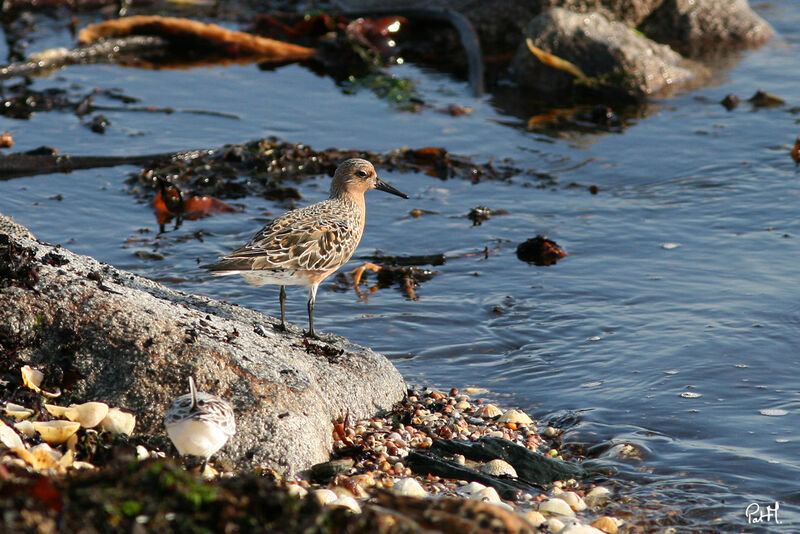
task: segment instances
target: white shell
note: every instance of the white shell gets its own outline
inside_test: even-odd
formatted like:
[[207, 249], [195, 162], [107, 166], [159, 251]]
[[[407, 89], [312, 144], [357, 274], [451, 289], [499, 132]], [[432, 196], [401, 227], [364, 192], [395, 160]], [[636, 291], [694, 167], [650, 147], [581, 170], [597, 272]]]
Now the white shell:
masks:
[[36, 421], [32, 423], [35, 430], [41, 435], [42, 439], [49, 443], [57, 444], [66, 442], [80, 428], [80, 424], [75, 422], [61, 421], [50, 421], [44, 422], [40, 421]]
[[574, 517], [575, 513], [569, 505], [563, 500], [559, 498], [552, 498], [539, 503], [539, 511], [542, 512], [570, 517]]
[[44, 406], [47, 411], [54, 417], [60, 418], [64, 417], [69, 408], [61, 406], [50, 404], [45, 403]]
[[591, 525], [596, 528], [608, 534], [616, 534], [618, 531], [618, 526], [617, 522], [614, 518], [607, 516], [602, 516], [594, 521]]
[[40, 371], [28, 365], [26, 365], [21, 368], [21, 373], [24, 385], [38, 393], [41, 392], [40, 386], [44, 378], [44, 374]]
[[23, 420], [18, 422], [14, 424], [14, 429], [18, 431], [21, 434], [26, 437], [31, 437], [35, 434], [35, 430], [31, 421], [27, 420]]
[[555, 517], [552, 517], [547, 520], [545, 524], [545, 528], [550, 532], [554, 533], [559, 532], [565, 528], [564, 523]]
[[100, 424], [101, 429], [116, 434], [121, 434], [132, 435], [136, 421], [134, 414], [120, 410], [119, 408], [114, 407], [109, 409], [107, 414]]
[[14, 403], [8, 402], [5, 407], [5, 413], [10, 416], [14, 417], [16, 420], [20, 420], [25, 419], [29, 417], [34, 414], [34, 411], [23, 406]]
[[501, 459], [494, 459], [480, 467], [479, 471], [495, 476], [508, 476], [514, 478], [518, 476], [513, 466]]
[[108, 405], [102, 402], [87, 402], [79, 405], [71, 405], [66, 411], [64, 415], [71, 421], [78, 422], [83, 428], [92, 428], [101, 423], [109, 413], [109, 409]]
[[526, 414], [522, 410], [510, 409], [503, 414], [498, 420], [498, 422], [503, 423], [513, 423], [520, 424], [529, 425], [533, 424], [533, 420]]
[[4, 422], [0, 421], [0, 443], [1, 443], [10, 449], [19, 448], [24, 448], [22, 440], [15, 430], [8, 426]]
[[396, 482], [392, 488], [393, 491], [401, 495], [416, 497], [423, 497], [427, 496], [427, 492], [416, 479], [408, 477], [409, 478], [404, 478]]

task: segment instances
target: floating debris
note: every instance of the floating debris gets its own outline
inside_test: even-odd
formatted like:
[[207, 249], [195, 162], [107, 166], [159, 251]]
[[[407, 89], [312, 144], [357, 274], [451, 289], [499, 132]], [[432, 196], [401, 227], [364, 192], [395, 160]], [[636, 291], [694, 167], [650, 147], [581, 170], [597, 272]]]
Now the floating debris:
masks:
[[790, 154], [792, 158], [796, 163], [800, 164], [800, 137], [797, 137], [793, 148], [792, 149]]
[[720, 102], [720, 104], [725, 107], [729, 111], [731, 111], [737, 107], [738, 107], [740, 100], [737, 94], [727, 94]]
[[548, 266], [554, 264], [560, 259], [568, 255], [556, 242], [542, 235], [538, 235], [522, 243], [517, 248], [516, 253], [518, 258], [523, 261], [539, 266]]
[[778, 107], [786, 103], [783, 99], [775, 95], [759, 90], [747, 101], [752, 103], [754, 107], [770, 107], [768, 108]]
[[788, 415], [788, 411], [784, 409], [774, 408], [769, 409], [763, 409], [758, 411], [761, 415], [773, 417], [778, 417]]

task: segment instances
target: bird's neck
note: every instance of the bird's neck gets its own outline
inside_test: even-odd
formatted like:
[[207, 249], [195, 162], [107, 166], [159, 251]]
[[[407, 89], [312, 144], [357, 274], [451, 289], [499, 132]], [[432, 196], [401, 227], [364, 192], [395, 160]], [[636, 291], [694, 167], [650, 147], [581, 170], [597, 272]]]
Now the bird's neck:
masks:
[[365, 224], [366, 206], [364, 193], [362, 192], [352, 193], [354, 192], [343, 191], [338, 194], [334, 195], [333, 190], [330, 198], [349, 205], [354, 205], [357, 209], [359, 226], [363, 230]]

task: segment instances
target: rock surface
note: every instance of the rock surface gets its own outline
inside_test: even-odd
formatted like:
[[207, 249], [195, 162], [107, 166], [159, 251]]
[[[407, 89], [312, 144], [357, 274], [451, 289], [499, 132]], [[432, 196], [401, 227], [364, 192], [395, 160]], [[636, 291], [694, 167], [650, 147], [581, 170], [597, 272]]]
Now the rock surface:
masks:
[[[536, 47], [578, 67], [588, 79], [580, 82], [591, 87], [602, 87], [604, 91], [639, 99], [661, 92], [677, 84], [685, 83], [694, 78], [695, 74], [685, 66], [683, 58], [668, 46], [659, 44], [641, 35], [622, 23], [610, 20], [598, 13], [581, 14], [556, 7], [536, 17], [526, 28], [525, 33]], [[540, 61], [523, 41], [512, 63], [519, 84], [543, 93], [556, 94], [571, 90], [577, 77], [572, 73], [557, 69]]]
[[202, 297], [183, 294], [167, 287], [62, 248], [34, 241], [18, 232], [8, 235], [5, 223], [0, 228], [0, 324], [0, 352], [42, 370], [50, 384], [64, 390], [59, 403], [101, 401], [136, 413], [137, 431], [164, 435], [162, 420], [171, 400], [187, 391], [187, 376], [194, 375], [200, 390], [211, 392], [233, 403], [238, 431], [217, 456], [236, 469], [267, 467], [291, 474], [328, 459], [332, 444], [333, 421], [347, 414], [357, 418], [365, 418], [403, 398], [406, 383], [386, 357], [337, 337], [325, 334], [325, 340], [306, 340], [294, 326], [286, 334], [275, 330], [276, 320], [253, 311]]
[[668, 44], [689, 57], [724, 56], [732, 48], [755, 47], [766, 43], [774, 33], [770, 25], [753, 11], [746, 0], [665, 0], [638, 28], [649, 37], [657, 41]]

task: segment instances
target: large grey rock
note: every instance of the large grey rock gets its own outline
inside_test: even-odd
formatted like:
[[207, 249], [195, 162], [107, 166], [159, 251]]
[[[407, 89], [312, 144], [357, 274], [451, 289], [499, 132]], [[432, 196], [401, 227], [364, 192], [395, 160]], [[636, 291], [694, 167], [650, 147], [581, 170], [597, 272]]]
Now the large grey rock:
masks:
[[721, 56], [729, 53], [731, 48], [755, 47], [766, 43], [774, 33], [772, 27], [752, 10], [746, 0], [665, 0], [638, 28], [649, 37], [658, 41], [669, 44], [682, 53], [690, 57]]
[[326, 341], [306, 341], [294, 326], [289, 334], [275, 331], [276, 319], [204, 297], [183, 294], [146, 279], [58, 247], [37, 242], [17, 233], [0, 233], [0, 353], [43, 368], [50, 377], [63, 375], [65, 390], [58, 403], [100, 400], [132, 411], [137, 415], [137, 432], [164, 434], [162, 419], [171, 400], [187, 391], [187, 377], [194, 374], [200, 389], [222, 396], [234, 405], [238, 431], [218, 455], [239, 470], [264, 466], [291, 473], [327, 459], [332, 445], [332, 421], [347, 414], [359, 419], [389, 408], [405, 394], [405, 380], [384, 356], [335, 336]]
[[[598, 13], [577, 13], [559, 8], [554, 8], [538, 16], [530, 22], [525, 31], [535, 46], [544, 51], [574, 64], [590, 79], [580, 83], [602, 88], [607, 92], [639, 99], [662, 92], [693, 79], [697, 74], [687, 67], [687, 62], [668, 46], [659, 44], [644, 37], [624, 24], [610, 20]], [[545, 94], [559, 94], [572, 88], [576, 80], [574, 75], [541, 62], [523, 41], [511, 65], [519, 84]]]

